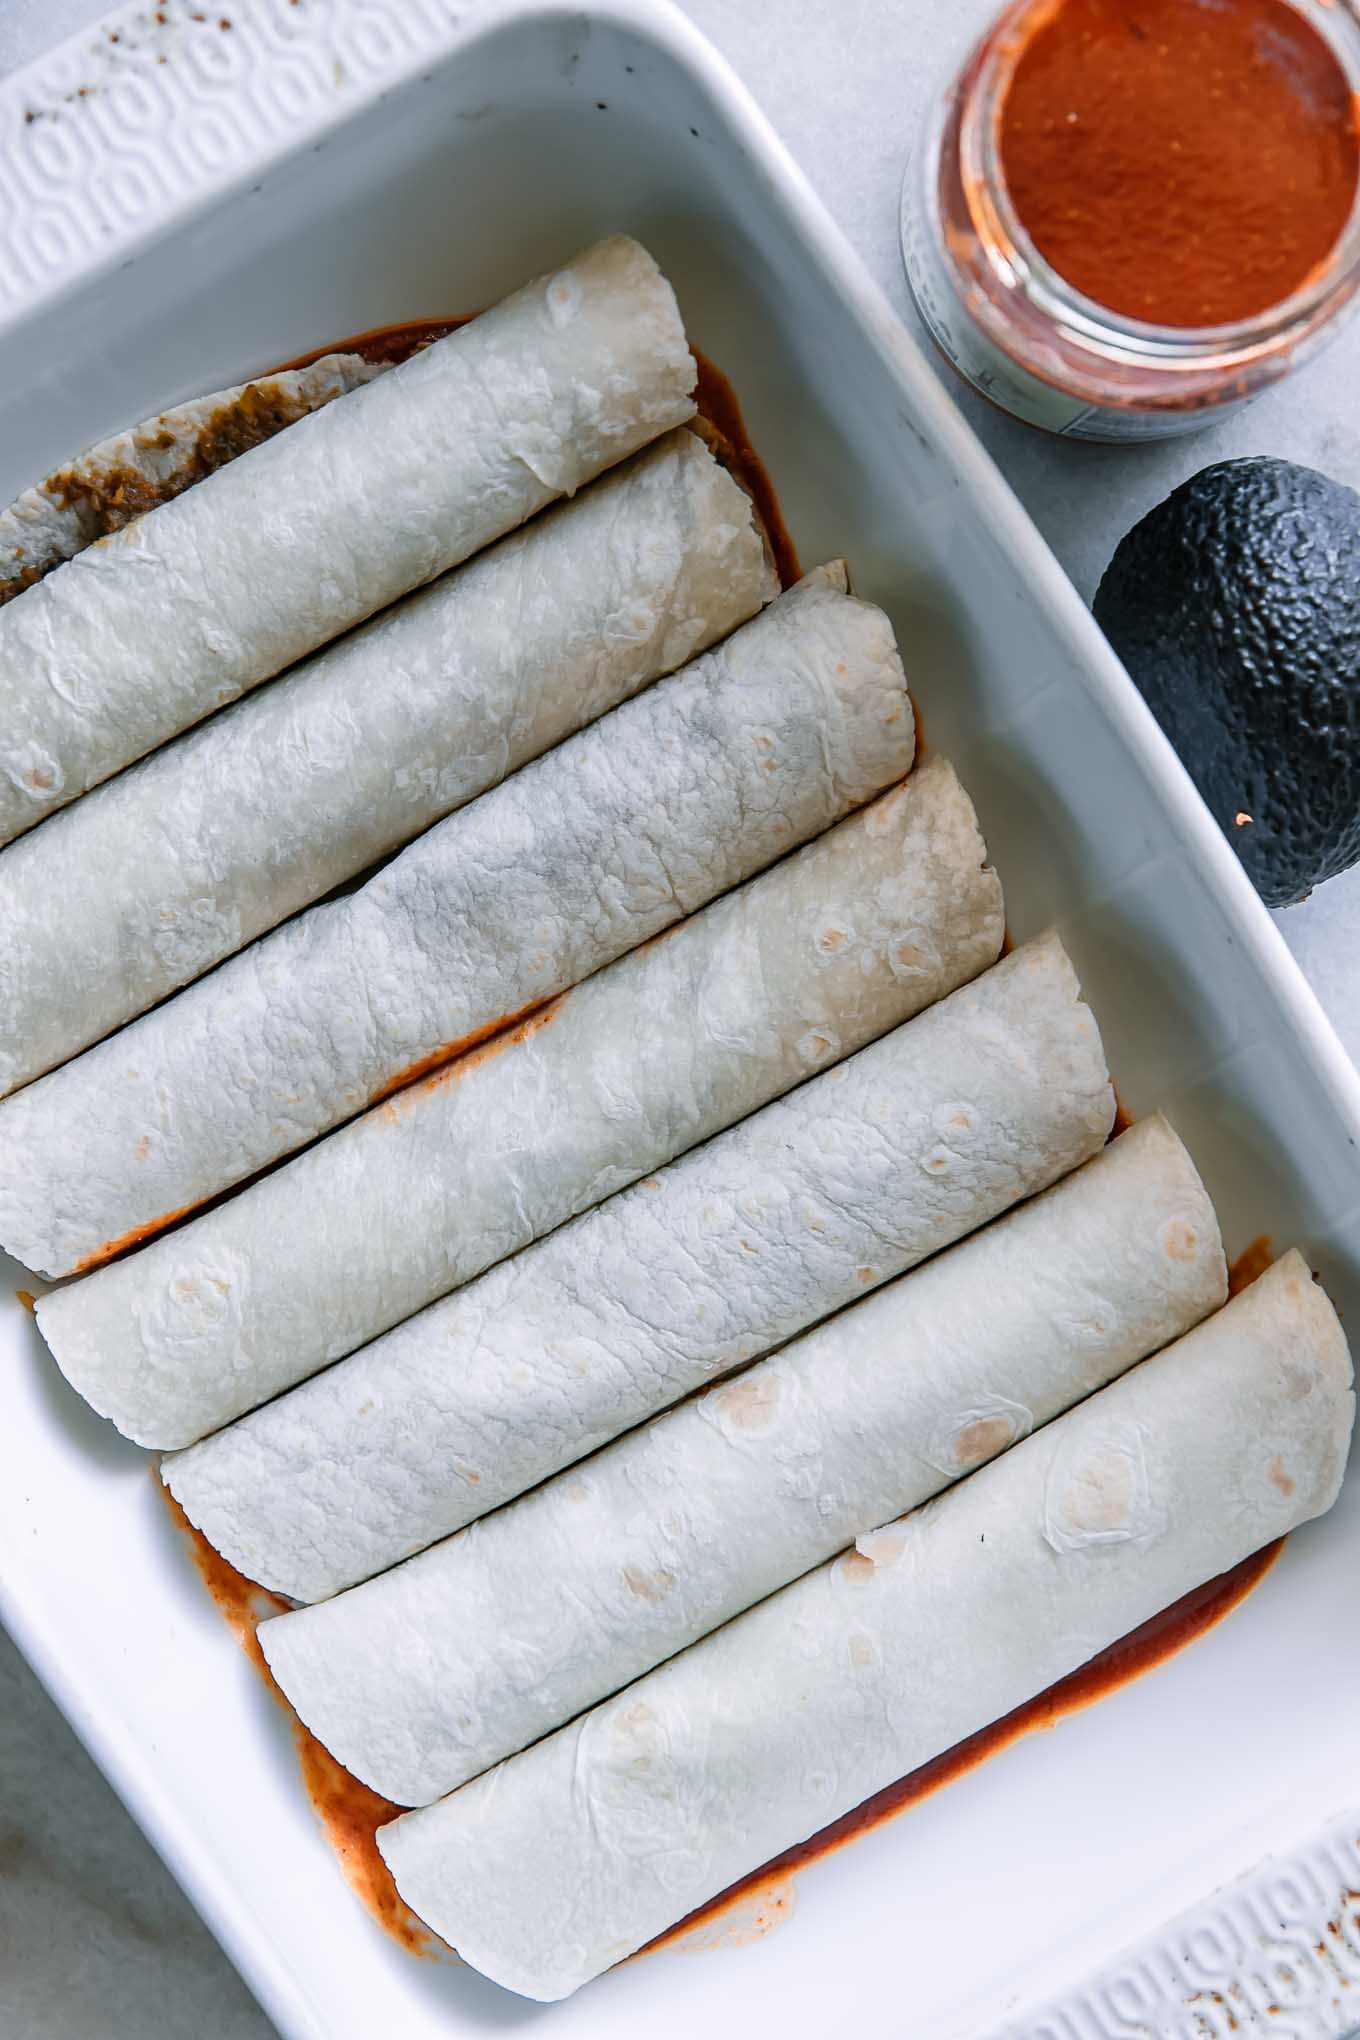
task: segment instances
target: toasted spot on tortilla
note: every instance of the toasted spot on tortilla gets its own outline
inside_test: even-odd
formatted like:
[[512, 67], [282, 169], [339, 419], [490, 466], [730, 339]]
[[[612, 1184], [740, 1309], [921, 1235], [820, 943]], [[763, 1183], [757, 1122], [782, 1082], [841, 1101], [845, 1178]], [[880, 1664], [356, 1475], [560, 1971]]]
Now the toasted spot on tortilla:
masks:
[[973, 1420], [959, 1431], [955, 1443], [958, 1464], [961, 1470], [974, 1467], [1004, 1450], [1013, 1442], [1015, 1426], [1002, 1415]]
[[1296, 1483], [1286, 1470], [1281, 1459], [1278, 1455], [1271, 1461], [1268, 1471], [1269, 1479], [1281, 1495], [1287, 1499], [1295, 1493]]
[[773, 1372], [755, 1370], [714, 1393], [716, 1409], [724, 1422], [744, 1430], [761, 1430], [772, 1421], [780, 1400], [780, 1380]]
[[1177, 1262], [1190, 1263], [1196, 1258], [1199, 1247], [1199, 1235], [1194, 1225], [1184, 1218], [1176, 1217], [1167, 1221], [1162, 1234], [1164, 1248], [1169, 1258]]
[[674, 1575], [664, 1568], [659, 1568], [651, 1574], [636, 1566], [627, 1565], [622, 1568], [622, 1577], [631, 1594], [651, 1605], [658, 1605], [665, 1599], [674, 1584]]

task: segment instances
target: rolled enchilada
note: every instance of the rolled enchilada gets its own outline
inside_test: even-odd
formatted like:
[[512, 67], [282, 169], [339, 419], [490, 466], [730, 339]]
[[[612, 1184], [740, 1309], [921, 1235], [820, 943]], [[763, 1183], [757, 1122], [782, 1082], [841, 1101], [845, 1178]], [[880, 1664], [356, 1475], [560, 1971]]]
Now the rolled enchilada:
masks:
[[[1097, 1030], [1055, 950], [1046, 969], [1007, 961], [847, 1061], [517, 1255], [317, 1378], [162, 1464], [162, 1476], [188, 1515], [247, 1577], [301, 1600], [317, 1601], [412, 1555], [965, 1234], [1087, 1159], [1107, 1136], [1114, 1107]], [[1206, 1256], [1209, 1222], [1197, 1234]]]
[[348, 1770], [397, 1804], [423, 1805], [547, 1734], [884, 1522], [923, 1502], [1186, 1330], [1226, 1298], [1226, 1268], [1212, 1208], [1187, 1154], [1164, 1122], [1146, 1122], [1041, 1197], [748, 1369], [412, 1560], [332, 1600], [269, 1620], [257, 1632], [272, 1673], [303, 1720]]
[[51, 1275], [70, 1272], [153, 1230], [360, 1111], [399, 1083], [498, 1030], [822, 830], [910, 769], [914, 722], [891, 626], [881, 611], [846, 594], [843, 568], [818, 570], [694, 664], [574, 736], [435, 827], [350, 896], [312, 908], [107, 1041], [0, 1103], [0, 1241], [24, 1263]]
[[387, 372], [390, 363], [369, 361], [357, 353], [330, 353], [300, 369], [283, 371], [183, 402], [97, 443], [23, 493], [0, 516], [0, 605], [10, 600], [89, 545], [192, 486], [222, 465], [330, 402]]
[[411, 589], [430, 580], [693, 413], [694, 370], [671, 289], [643, 248], [622, 235], [602, 242], [373, 382], [354, 389], [88, 549], [0, 608], [0, 843]]
[[[94, 1406], [142, 1444], [185, 1446], [345, 1354], [538, 1237], [864, 1044], [973, 977], [997, 956], [1003, 937], [1001, 899], [970, 805], [945, 761], [939, 760], [782, 863], [567, 993], [513, 1032], [393, 1098], [180, 1230], [39, 1300], [39, 1324], [64, 1372]], [[1052, 943], [1033, 950], [1022, 967], [1038, 974], [1071, 970]]]
[[1293, 1252], [1204, 1324], [914, 1514], [876, 1532], [542, 1742], [439, 1802], [379, 1830], [379, 1844], [405, 1901], [472, 1965], [508, 1988], [545, 2001], [565, 1996], [741, 1877], [1056, 1681], [1189, 1590], [1332, 1505], [1343, 1475], [1354, 1410], [1350, 1357], [1334, 1310]]
[[681, 428], [562, 504], [77, 802], [0, 854], [0, 1092], [29, 1081], [131, 1019], [743, 622], [778, 590], [748, 499], [693, 432]]

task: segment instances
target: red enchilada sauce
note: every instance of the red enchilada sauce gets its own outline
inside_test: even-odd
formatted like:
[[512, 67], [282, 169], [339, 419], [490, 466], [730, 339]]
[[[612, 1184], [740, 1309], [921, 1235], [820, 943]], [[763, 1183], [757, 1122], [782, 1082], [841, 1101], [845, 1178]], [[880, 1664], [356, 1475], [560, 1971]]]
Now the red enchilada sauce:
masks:
[[413, 1955], [438, 1955], [441, 1945], [401, 1898], [376, 1845], [376, 1830], [407, 1810], [380, 1797], [343, 1768], [297, 1718], [272, 1677], [255, 1633], [261, 1620], [288, 1610], [290, 1603], [244, 1578], [197, 1530], [158, 1479], [157, 1484], [174, 1522], [189, 1542], [195, 1564], [213, 1600], [251, 1662], [291, 1720], [305, 1787], [348, 1883], [379, 1925]]
[[997, 140], [1004, 182], [1019, 222], [1051, 267], [1080, 293], [1117, 313], [1159, 326], [1194, 328], [1251, 319], [1284, 301], [1321, 269], [1348, 221], [1360, 176], [1357, 112], [1343, 67], [1318, 31], [1284, 0], [1056, 0], [1030, 30], [1002, 102]]

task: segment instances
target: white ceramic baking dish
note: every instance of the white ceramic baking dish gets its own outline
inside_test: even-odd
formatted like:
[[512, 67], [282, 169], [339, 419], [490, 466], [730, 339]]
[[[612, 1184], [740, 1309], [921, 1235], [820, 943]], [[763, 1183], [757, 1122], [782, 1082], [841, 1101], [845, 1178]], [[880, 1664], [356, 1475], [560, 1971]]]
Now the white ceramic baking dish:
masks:
[[[1018, 939], [1056, 921], [1078, 960], [1128, 1106], [1168, 1108], [1206, 1172], [1233, 1251], [1260, 1232], [1305, 1246], [1353, 1326], [1360, 1326], [1360, 1085], [1277, 934], [1126, 677], [1035, 532], [744, 91], [677, 13], [657, 0], [601, 0], [591, 7], [225, 0], [208, 17], [177, 1], [124, 11], [0, 90], [0, 497], [113, 427], [359, 328], [477, 306], [609, 228], [636, 232], [674, 278], [692, 336], [733, 376], [806, 562], [844, 550], [862, 590], [892, 611], [931, 745], [951, 753], [976, 799]], [[680, 2036], [939, 2036], [1229, 2033], [1339, 2034], [1358, 2019], [1355, 1824], [1323, 1825], [1360, 1792], [1354, 1720], [1359, 1678], [1360, 1479], [1329, 1519], [1300, 1533], [1245, 1608], [1167, 1667], [1049, 1734], [1032, 1738], [799, 1876], [796, 1916], [740, 1947], [638, 1959], [560, 2007], [528, 2007], [454, 1964], [413, 1960], [382, 1935], [348, 1892], [301, 1788], [287, 1724], [208, 1601], [143, 1456], [88, 1413], [46, 1359], [11, 1265], [0, 1273], [5, 1398], [0, 1425], [0, 1614], [285, 2034], [314, 2040], [429, 2039], [541, 2024], [558, 2040]], [[1163, 1923], [1276, 1849], [1288, 1864], [1168, 1941]]]

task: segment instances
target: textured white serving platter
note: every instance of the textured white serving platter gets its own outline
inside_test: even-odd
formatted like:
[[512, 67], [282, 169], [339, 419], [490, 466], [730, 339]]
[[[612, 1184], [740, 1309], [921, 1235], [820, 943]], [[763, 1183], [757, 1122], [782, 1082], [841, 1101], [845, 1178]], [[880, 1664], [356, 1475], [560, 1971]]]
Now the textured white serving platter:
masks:
[[[845, 550], [862, 589], [893, 612], [931, 744], [952, 754], [977, 800], [1019, 939], [1056, 920], [1081, 966], [1127, 1104], [1168, 1108], [1205, 1169], [1234, 1251], [1262, 1230], [1305, 1246], [1354, 1327], [1360, 1317], [1360, 1086], [1265, 914], [1061, 572], [741, 88], [674, 10], [642, 0], [578, 8], [413, 0], [172, 0], [123, 10], [0, 90], [0, 497], [113, 427], [362, 327], [475, 307], [609, 228], [638, 232], [675, 278], [693, 337], [732, 375], [806, 561]], [[1360, 1481], [1327, 1521], [1300, 1534], [1243, 1610], [1169, 1666], [1049, 1734], [1033, 1738], [799, 1877], [779, 1927], [741, 1946], [639, 1959], [558, 2008], [528, 2007], [452, 1963], [416, 1962], [387, 1940], [350, 1897], [300, 1786], [288, 1728], [207, 1599], [142, 1457], [86, 1412], [47, 1363], [11, 1266], [0, 1266], [0, 1614], [290, 2040], [422, 2040], [537, 2025], [558, 2040], [853, 2034], [872, 2040], [1168, 2040], [1237, 2032], [1335, 2040], [1360, 2019], [1360, 1771], [1353, 1723], [1360, 1684]]]

